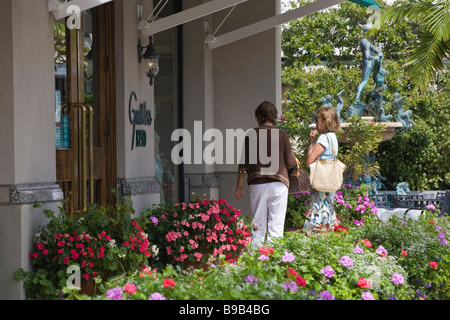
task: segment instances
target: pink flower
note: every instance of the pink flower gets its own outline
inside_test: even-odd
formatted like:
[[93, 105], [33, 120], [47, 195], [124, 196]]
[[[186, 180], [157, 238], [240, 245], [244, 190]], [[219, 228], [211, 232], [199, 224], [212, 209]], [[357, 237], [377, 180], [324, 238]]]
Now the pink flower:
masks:
[[434, 261], [432, 261], [428, 264], [434, 269], [436, 269], [438, 266], [436, 262]]
[[127, 283], [124, 287], [124, 291], [130, 294], [136, 293], [137, 289], [134, 283]]
[[200, 261], [203, 255], [199, 252], [195, 252], [194, 255], [197, 259], [198, 263]]
[[214, 227], [214, 229], [219, 230], [217, 231], [223, 230], [224, 226], [222, 222], [217, 223]]
[[330, 266], [326, 266], [326, 267], [321, 269], [321, 273], [327, 277], [329, 278], [333, 277], [335, 272], [333, 268]]
[[199, 246], [198, 245], [194, 240], [190, 239], [189, 242], [192, 248], [195, 249]]
[[395, 284], [399, 284], [404, 285], [404, 279], [402, 275], [396, 272], [395, 274], [394, 272], [392, 279], [391, 279]]

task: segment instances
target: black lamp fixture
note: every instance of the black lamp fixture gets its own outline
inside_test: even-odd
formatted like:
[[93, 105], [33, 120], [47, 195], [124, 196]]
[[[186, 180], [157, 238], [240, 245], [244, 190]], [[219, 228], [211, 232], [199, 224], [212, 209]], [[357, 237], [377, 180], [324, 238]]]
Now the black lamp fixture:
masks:
[[[154, 46], [153, 40], [153, 36], [149, 36], [149, 44], [146, 48], [141, 46], [141, 41], [139, 38], [138, 47], [138, 57], [139, 63], [144, 59], [146, 64], [145, 69], [145, 73], [150, 80], [150, 85], [153, 86], [154, 79], [159, 72], [159, 55], [156, 50]], [[144, 54], [142, 53], [145, 48], [146, 50]]]

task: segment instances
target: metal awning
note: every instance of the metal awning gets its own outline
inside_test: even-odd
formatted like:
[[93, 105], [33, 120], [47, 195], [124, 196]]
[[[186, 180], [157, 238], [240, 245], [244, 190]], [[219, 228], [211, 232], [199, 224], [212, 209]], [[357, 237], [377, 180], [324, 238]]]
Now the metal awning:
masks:
[[58, 0], [49, 0], [49, 11], [53, 13], [55, 20], [59, 20], [70, 16], [75, 13], [79, 13], [86, 10], [102, 5], [109, 2], [114, 0], [73, 0], [62, 3]]
[[[286, 12], [227, 33], [217, 36], [208, 35], [206, 42], [211, 50], [216, 48], [270, 29], [288, 22], [345, 2], [346, 0], [317, 0], [317, 1]], [[145, 20], [141, 21], [138, 28], [142, 33], [146, 37], [156, 33], [185, 23], [241, 3], [248, 0], [213, 0], [203, 4], [163, 18], [149, 22]], [[366, 7], [375, 6], [380, 7], [374, 0], [348, 0]]]
[[[347, 0], [317, 0], [317, 1], [289, 11], [224, 34], [216, 37], [209, 36], [206, 42], [211, 49], [230, 43], [267, 30], [288, 22], [347, 1]], [[207, 2], [160, 19], [151, 21], [143, 20], [138, 24], [138, 29], [142, 32], [143, 36], [147, 37], [151, 35], [208, 15], [230, 7], [234, 7], [249, 0], [212, 0]], [[106, 3], [114, 0], [71, 0], [63, 3], [58, 0], [49, 0], [49, 11], [54, 14], [55, 20], [59, 20]], [[367, 7], [374, 6], [380, 7], [374, 0], [348, 0], [350, 1], [359, 5]]]
[[143, 35], [147, 37], [158, 32], [163, 31], [199, 18], [211, 14], [247, 1], [248, 0], [213, 0], [197, 6], [184, 10], [180, 12], [161, 19], [150, 22], [146, 21], [140, 23], [140, 27]]
[[319, 0], [289, 11], [241, 28], [209, 39], [208, 44], [209, 48], [213, 49], [247, 37], [270, 29], [288, 22], [308, 15], [344, 2], [348, 0]]

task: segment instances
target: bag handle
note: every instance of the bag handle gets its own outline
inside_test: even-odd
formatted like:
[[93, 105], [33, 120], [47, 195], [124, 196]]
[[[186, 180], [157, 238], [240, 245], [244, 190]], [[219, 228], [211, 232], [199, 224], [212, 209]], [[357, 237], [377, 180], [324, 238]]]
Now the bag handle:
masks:
[[296, 165], [296, 176], [299, 177], [300, 175], [300, 163], [298, 159], [296, 158], [298, 157], [295, 157]]
[[331, 140], [328, 135], [329, 134], [325, 134], [328, 140], [330, 147], [332, 151], [332, 153], [334, 157], [334, 159], [337, 159], [337, 155], [336, 150], [335, 150]]

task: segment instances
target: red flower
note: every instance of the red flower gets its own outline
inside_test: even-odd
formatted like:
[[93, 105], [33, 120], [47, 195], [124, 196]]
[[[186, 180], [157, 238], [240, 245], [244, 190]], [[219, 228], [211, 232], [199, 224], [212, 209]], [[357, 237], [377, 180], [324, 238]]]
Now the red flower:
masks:
[[334, 232], [341, 232], [345, 234], [347, 233], [345, 232], [349, 229], [348, 228], [341, 225], [338, 225], [334, 227]]
[[259, 252], [264, 255], [273, 254], [273, 248], [271, 247], [267, 248], [262, 246], [263, 247], [259, 247]]
[[360, 278], [357, 283], [358, 286], [365, 289], [371, 287], [371, 281], [367, 279], [361, 278]]
[[124, 291], [130, 294], [136, 293], [137, 289], [134, 283], [127, 283], [124, 287]]
[[436, 262], [434, 261], [432, 261], [428, 264], [434, 269], [436, 269], [438, 266]]
[[406, 258], [407, 254], [403, 249], [400, 253], [400, 254], [405, 256]]
[[368, 248], [372, 247], [372, 245], [370, 241], [366, 238], [366, 239], [362, 241], [364, 241], [364, 245]]
[[297, 276], [296, 279], [297, 286], [298, 285], [304, 287], [306, 287], [306, 281], [301, 276]]
[[[287, 268], [287, 269], [289, 273], [295, 277], [299, 274], [295, 271], [295, 270], [290, 267]], [[289, 274], [288, 275], [289, 277]]]
[[174, 287], [175, 285], [175, 283], [173, 279], [170, 278], [168, 279], [163, 280], [163, 286], [166, 288], [170, 287]]
[[303, 277], [302, 277], [293, 269], [289, 267], [287, 268], [288, 272], [287, 274], [289, 278], [292, 276], [295, 278], [297, 285], [304, 287], [306, 286], [306, 282]]

